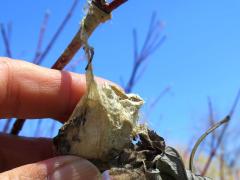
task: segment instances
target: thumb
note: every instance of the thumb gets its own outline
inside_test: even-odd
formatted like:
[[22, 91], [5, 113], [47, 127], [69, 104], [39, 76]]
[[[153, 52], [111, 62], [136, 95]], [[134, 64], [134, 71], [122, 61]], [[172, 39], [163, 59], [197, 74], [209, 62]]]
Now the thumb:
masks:
[[37, 179], [41, 180], [46, 179], [71, 180], [93, 179], [93, 180], [97, 179], [101, 179], [101, 175], [97, 168], [91, 163], [88, 161], [79, 157], [73, 156], [59, 156], [50, 159], [22, 166], [19, 167], [11, 170], [0, 173], [0, 179]]

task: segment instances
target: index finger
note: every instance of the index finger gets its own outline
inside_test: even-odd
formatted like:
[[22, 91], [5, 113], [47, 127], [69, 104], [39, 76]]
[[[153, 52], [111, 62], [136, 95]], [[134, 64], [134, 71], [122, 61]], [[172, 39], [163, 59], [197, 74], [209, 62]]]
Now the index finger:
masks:
[[[83, 95], [86, 89], [85, 76], [65, 71], [59, 71], [38, 66], [27, 62], [5, 58], [0, 58], [0, 118], [8, 118], [12, 117], [21, 118], [52, 118], [63, 121], [67, 119], [73, 110], [79, 100]], [[108, 81], [100, 78], [96, 78], [97, 82], [102, 83]]]

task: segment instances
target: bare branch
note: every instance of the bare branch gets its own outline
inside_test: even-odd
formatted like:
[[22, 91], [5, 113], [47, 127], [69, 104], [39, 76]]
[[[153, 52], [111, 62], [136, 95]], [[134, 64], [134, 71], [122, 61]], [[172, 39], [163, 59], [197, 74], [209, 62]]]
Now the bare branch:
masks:
[[77, 4], [80, 1], [78, 0], [74, 0], [73, 4], [72, 5], [64, 19], [55, 33], [47, 46], [39, 58], [39, 59], [35, 60], [38, 62], [39, 65], [46, 56], [51, 49], [58, 37], [63, 30], [67, 23], [70, 19], [75, 8], [76, 8]]
[[[77, 52], [82, 46], [83, 41], [79, 38], [81, 34], [81, 29], [83, 28], [81, 27], [65, 50], [57, 60], [55, 63], [52, 67], [52, 69], [63, 69], [70, 61]], [[110, 14], [116, 7], [115, 7], [109, 12], [105, 7], [109, 5], [107, 4], [103, 4], [101, 0], [95, 0], [91, 2], [92, 4], [92, 6], [96, 6], [101, 10], [105, 12]], [[98, 26], [99, 26], [101, 22], [94, 24], [93, 23], [91, 28], [90, 26], [88, 30], [87, 28], [87, 33], [89, 37], [97, 27]], [[114, 5], [114, 6], [118, 5], [117, 7], [127, 1], [123, 1], [115, 0], [116, 1]], [[112, 4], [114, 2], [113, 0]], [[116, 3], [117, 2], [119, 3]]]
[[167, 94], [171, 89], [171, 87], [170, 86], [166, 87], [165, 90], [164, 88], [162, 92], [161, 90], [161, 92], [157, 98], [150, 104], [150, 108], [154, 108], [158, 102], [159, 102], [161, 98]]
[[39, 38], [38, 40], [37, 47], [34, 59], [33, 58], [33, 63], [38, 64], [40, 64], [41, 63], [39, 57], [41, 56], [41, 52], [43, 39], [46, 29], [47, 24], [49, 19], [49, 15], [50, 15], [49, 11], [47, 11], [44, 16], [43, 22], [40, 29]]
[[162, 27], [159, 26], [159, 22], [156, 22], [156, 13], [153, 13], [146, 38], [145, 39], [143, 46], [140, 53], [138, 55], [137, 38], [137, 34], [135, 30], [133, 32], [134, 53], [134, 62], [131, 74], [129, 79], [128, 82], [125, 87], [125, 91], [128, 93], [132, 91], [132, 89], [136, 83], [139, 79], [144, 71], [145, 68], [143, 66], [143, 71], [139, 71], [142, 67], [143, 63], [146, 62], [149, 55], [153, 54], [165, 40], [166, 38], [166, 36], [164, 36], [160, 38], [160, 32], [162, 31]]
[[137, 60], [138, 58], [137, 59], [138, 55], [138, 43], [137, 32], [135, 28], [133, 31], [133, 42], [134, 56], [134, 60]]
[[7, 23], [7, 40], [8, 38], [9, 45], [10, 47], [10, 43], [12, 31], [12, 22], [8, 22], [10, 23]]
[[141, 52], [145, 52], [148, 44], [149, 44], [149, 42], [155, 29], [156, 19], [156, 13], [155, 11], [152, 15], [151, 20], [149, 26], [148, 32], [146, 37], [145, 40], [144, 44], [142, 48]]
[[6, 50], [6, 54], [8, 57], [12, 57], [11, 48], [10, 50], [10, 45], [9, 41], [8, 36], [5, 29], [3, 24], [0, 24], [0, 29], [4, 44]]
[[13, 119], [11, 118], [7, 119], [7, 120], [5, 124], [3, 129], [3, 133], [7, 133], [11, 123]]
[[221, 158], [219, 160], [220, 162], [219, 167], [220, 165], [219, 170], [220, 176], [220, 180], [224, 180], [225, 178], [224, 173], [225, 175], [224, 170], [224, 164], [225, 166], [224, 159], [224, 150], [222, 150], [222, 151], [219, 158]]
[[[212, 148], [206, 164], [205, 165], [201, 173], [202, 176], [204, 176], [209, 168], [210, 164], [211, 164], [212, 160], [216, 154], [218, 149], [219, 149], [219, 145], [220, 146], [224, 136], [230, 123], [230, 122], [226, 124], [225, 124], [222, 129], [218, 138], [216, 142], [216, 146], [213, 148]], [[235, 99], [232, 107], [230, 111], [228, 117], [229, 115], [229, 121], [231, 120], [233, 113], [234, 115], [235, 110], [240, 98], [240, 90], [239, 90], [237, 95]]]
[[[210, 127], [214, 125], [215, 123], [215, 121], [213, 111], [212, 101], [211, 101], [210, 97], [208, 97], [208, 101], [209, 117], [208, 116], [209, 125]], [[211, 149], [214, 148], [215, 143], [217, 138], [217, 135], [215, 131], [214, 131], [210, 134], [212, 135], [210, 144], [211, 148], [210, 146]]]
[[145, 114], [146, 114], [146, 117], [150, 117], [148, 116], [152, 113], [151, 112], [156, 106], [163, 97], [170, 92], [171, 88], [170, 86], [166, 86], [168, 87], [164, 88], [154, 100], [155, 101], [150, 102], [148, 106], [147, 107]]

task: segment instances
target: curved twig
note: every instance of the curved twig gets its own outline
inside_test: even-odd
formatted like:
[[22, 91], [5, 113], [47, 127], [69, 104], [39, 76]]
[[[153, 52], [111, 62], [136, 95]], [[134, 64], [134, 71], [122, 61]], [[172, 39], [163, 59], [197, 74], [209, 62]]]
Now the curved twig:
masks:
[[231, 117], [229, 115], [227, 116], [223, 119], [223, 120], [219, 122], [214, 125], [209, 129], [199, 138], [194, 146], [190, 156], [189, 164], [189, 168], [193, 173], [194, 169], [193, 163], [194, 157], [198, 147], [203, 140], [212, 132], [220, 126], [228, 122], [229, 122]]
[[[225, 125], [222, 129], [218, 138], [217, 138], [215, 147], [212, 148], [210, 152], [210, 154], [206, 163], [201, 173], [201, 174], [203, 177], [206, 173], [211, 163], [214, 156], [215, 156], [218, 149], [219, 148], [225, 134], [229, 126], [229, 123]], [[234, 113], [237, 106], [238, 102], [240, 98], [240, 90], [239, 90], [237, 95], [235, 99], [229, 114], [229, 115], [231, 118]]]

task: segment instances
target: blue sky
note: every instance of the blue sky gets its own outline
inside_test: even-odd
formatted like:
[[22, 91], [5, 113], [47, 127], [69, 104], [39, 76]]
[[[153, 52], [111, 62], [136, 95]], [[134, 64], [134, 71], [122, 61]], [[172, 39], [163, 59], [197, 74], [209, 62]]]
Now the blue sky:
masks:
[[[137, 29], [139, 40], [139, 46], [141, 46], [148, 29], [149, 22], [153, 12], [157, 12], [157, 18], [164, 22], [165, 26], [162, 34], [168, 37], [163, 44], [149, 59], [148, 67], [133, 91], [141, 95], [147, 103], [155, 99], [166, 86], [171, 86], [171, 92], [162, 98], [158, 104], [151, 112], [147, 121], [150, 125], [154, 129], [170, 143], [182, 142], [187, 143], [194, 136], [204, 131], [207, 126], [206, 122], [208, 110], [207, 103], [207, 97], [211, 97], [217, 117], [221, 119], [227, 114], [240, 87], [240, 20], [240, 1], [236, 0], [223, 1], [211, 0], [194, 1], [190, 0], [146, 0], [130, 0], [114, 12], [112, 20], [98, 28], [90, 39], [90, 43], [95, 49], [94, 65], [96, 74], [113, 81], [119, 83], [121, 78], [126, 81], [130, 74], [133, 61], [133, 46], [132, 29]], [[72, 1], [66, 0], [39, 1], [21, 0], [1, 1], [0, 12], [0, 22], [5, 23], [12, 22], [13, 28], [11, 39], [11, 46], [13, 53], [13, 57], [30, 61], [34, 55], [40, 26], [46, 9], [51, 11], [43, 46], [47, 44], [71, 5]], [[84, 14], [83, 8], [87, 1], [80, 1], [71, 19], [43, 63], [43, 66], [50, 67], [69, 42], [79, 27], [79, 23]], [[33, 135], [30, 131], [37, 124], [32, 122], [26, 125], [22, 134]], [[234, 119], [233, 125], [239, 122], [240, 106]], [[83, 73], [83, 64], [80, 63], [77, 68], [78, 72]], [[4, 55], [4, 47], [0, 42], [0, 55]], [[49, 129], [47, 124], [42, 130], [44, 135]], [[82, 55], [78, 54], [75, 59]]]

